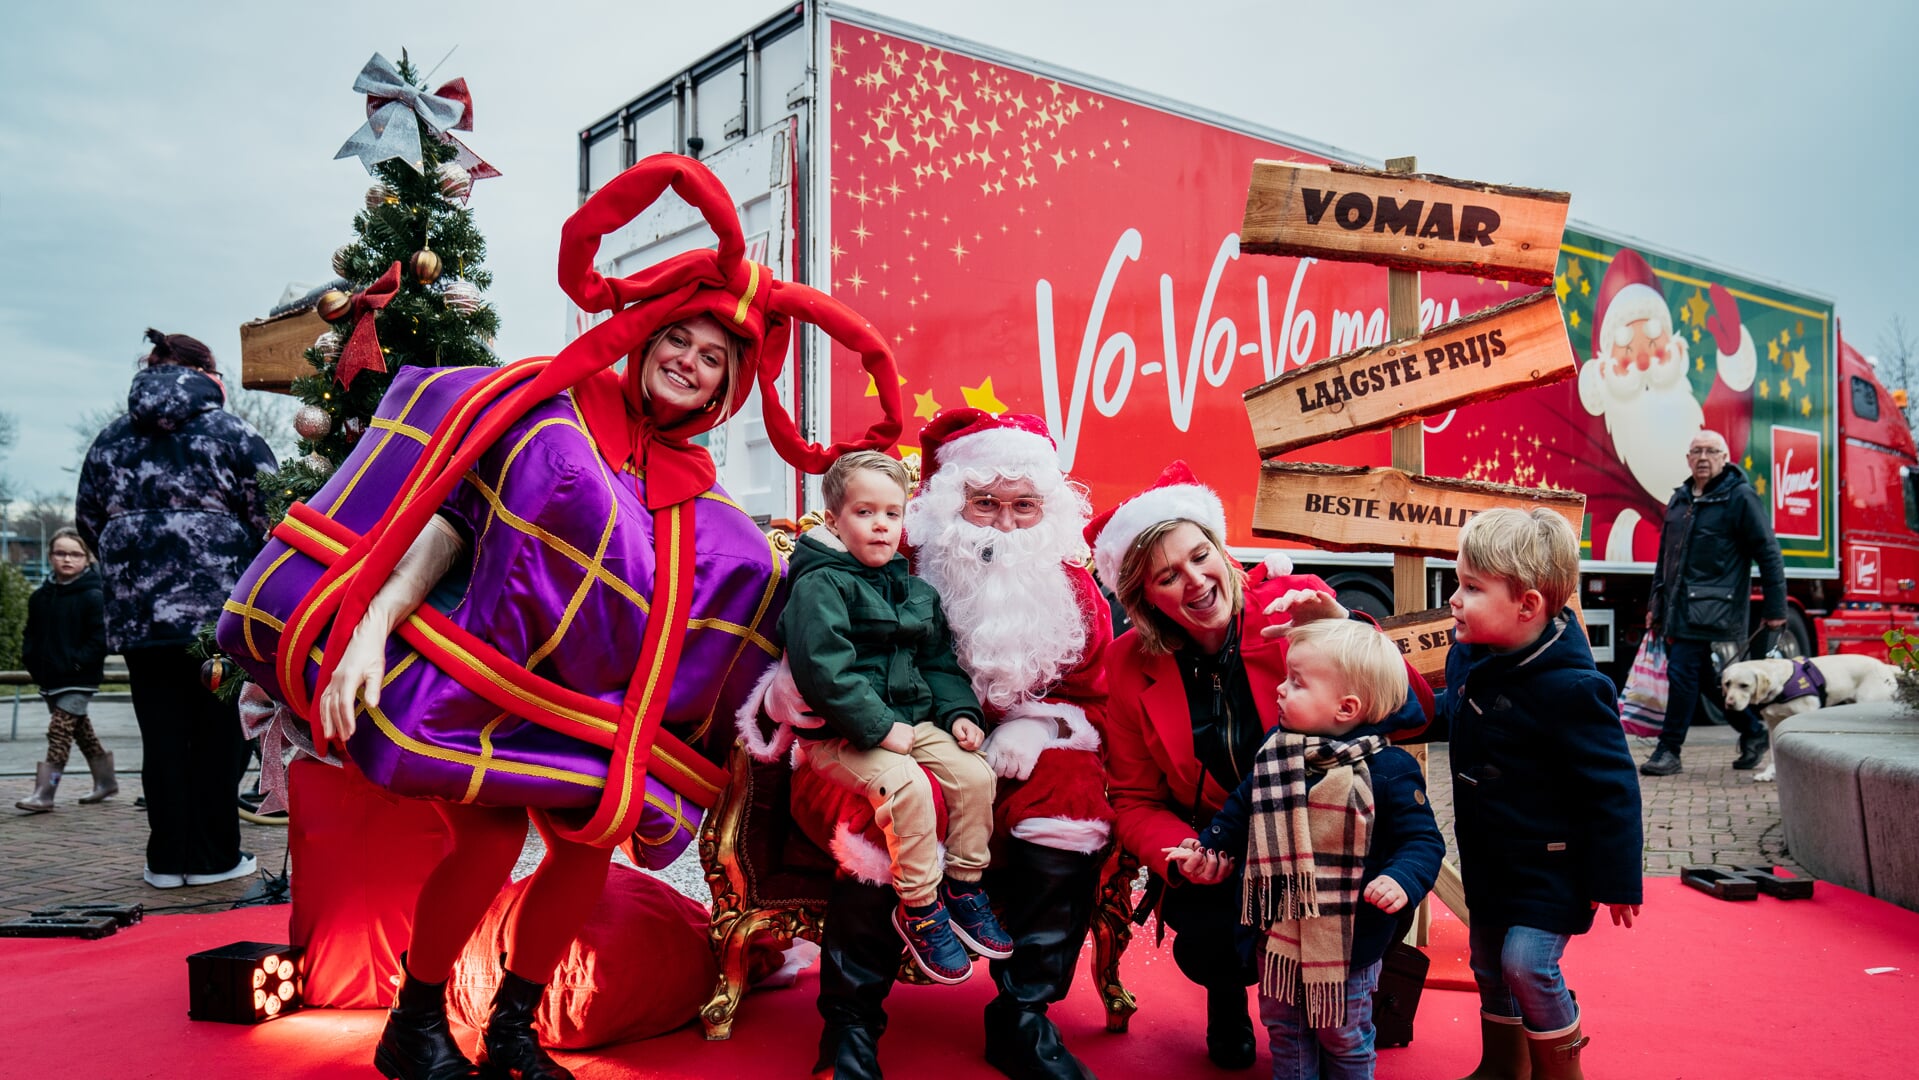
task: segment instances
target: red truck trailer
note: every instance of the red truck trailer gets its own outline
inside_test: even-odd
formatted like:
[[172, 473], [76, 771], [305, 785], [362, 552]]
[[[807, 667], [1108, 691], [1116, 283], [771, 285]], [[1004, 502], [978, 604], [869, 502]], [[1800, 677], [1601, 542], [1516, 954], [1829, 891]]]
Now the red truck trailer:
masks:
[[[1259, 464], [1241, 394], [1288, 369], [1386, 339], [1386, 270], [1350, 263], [1241, 255], [1238, 232], [1255, 159], [1381, 164], [1360, 155], [837, 4], [809, 0], [722, 44], [579, 132], [580, 198], [641, 157], [667, 149], [702, 158], [732, 190], [758, 262], [846, 299], [892, 338], [912, 414], [901, 452], [913, 454], [917, 425], [941, 407], [964, 405], [1045, 415], [1067, 466], [1101, 507], [1141, 489], [1170, 458], [1184, 457], [1224, 498], [1236, 553], [1249, 560], [1269, 546], [1249, 531]], [[1641, 631], [1661, 506], [1686, 473], [1684, 445], [1702, 425], [1720, 429], [1770, 505], [1786, 556], [1793, 613], [1785, 651], [1884, 650], [1878, 634], [1919, 621], [1919, 490], [1911, 431], [1867, 362], [1839, 340], [1832, 302], [1586, 225], [1567, 229], [1553, 284], [1582, 373], [1578, 379], [1426, 419], [1426, 472], [1586, 492], [1584, 607], [1600, 661], [1623, 673]], [[825, 441], [865, 428], [875, 393], [852, 355], [815, 334], [797, 342], [781, 390], [810, 438]], [[766, 520], [798, 517], [818, 496], [771, 452], [751, 406], [710, 441], [730, 493]], [[676, 203], [659, 205], [601, 246], [603, 270], [620, 273], [711, 240], [696, 214]], [[1348, 604], [1384, 615], [1393, 609], [1390, 558], [1303, 550], [1295, 561], [1332, 581]], [[1423, 329], [1534, 291], [1532, 286], [1429, 273], [1421, 277]], [[1348, 464], [1388, 464], [1390, 439], [1382, 432], [1313, 447], [1290, 458]], [[1450, 564], [1433, 560], [1421, 606], [1436, 606], [1450, 590]]]

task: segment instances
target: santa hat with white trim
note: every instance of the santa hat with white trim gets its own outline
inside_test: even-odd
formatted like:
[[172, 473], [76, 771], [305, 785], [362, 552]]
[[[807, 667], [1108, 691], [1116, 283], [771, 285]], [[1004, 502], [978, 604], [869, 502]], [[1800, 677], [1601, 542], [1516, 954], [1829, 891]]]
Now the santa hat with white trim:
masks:
[[1168, 520], [1185, 519], [1206, 526], [1223, 540], [1227, 529], [1223, 505], [1217, 493], [1199, 482], [1183, 459], [1168, 464], [1151, 487], [1092, 519], [1084, 533], [1094, 552], [1095, 565], [1101, 582], [1109, 589], [1116, 588], [1122, 562], [1136, 539], [1151, 526]]
[[974, 407], [942, 410], [923, 427], [920, 437], [922, 471], [920, 489], [923, 493], [936, 472], [948, 467], [1012, 474], [1036, 479], [1040, 488], [1049, 490], [1062, 479], [1056, 446], [1042, 418], [1029, 414], [1009, 413], [996, 416]]
[[1593, 357], [1602, 359], [1611, 355], [1611, 347], [1616, 343], [1623, 345], [1631, 341], [1630, 324], [1642, 320], [1648, 320], [1647, 334], [1652, 338], [1671, 328], [1671, 312], [1657, 276], [1643, 256], [1631, 249], [1622, 249], [1615, 255], [1602, 280], [1594, 304]]

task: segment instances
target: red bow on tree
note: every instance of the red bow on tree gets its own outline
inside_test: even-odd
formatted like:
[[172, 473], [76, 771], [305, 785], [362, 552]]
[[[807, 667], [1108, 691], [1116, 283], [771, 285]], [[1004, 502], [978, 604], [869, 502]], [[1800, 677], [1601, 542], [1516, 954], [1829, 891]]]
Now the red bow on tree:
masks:
[[364, 369], [384, 373], [387, 369], [377, 335], [374, 316], [399, 293], [402, 264], [396, 260], [385, 273], [369, 288], [352, 296], [350, 311], [354, 324], [336, 367], [336, 378], [344, 388], [350, 388], [353, 379]]

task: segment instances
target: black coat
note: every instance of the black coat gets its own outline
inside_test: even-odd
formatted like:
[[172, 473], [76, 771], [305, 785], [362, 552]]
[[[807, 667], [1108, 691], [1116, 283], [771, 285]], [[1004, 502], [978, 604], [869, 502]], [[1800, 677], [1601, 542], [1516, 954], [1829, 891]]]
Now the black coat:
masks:
[[1439, 712], [1449, 720], [1456, 837], [1468, 905], [1474, 919], [1568, 934], [1584, 933], [1593, 923], [1592, 903], [1640, 904], [1642, 897], [1642, 824], [1638, 779], [1620, 723], [1614, 686], [1594, 665], [1586, 636], [1568, 608], [1547, 628], [1543, 640], [1522, 651], [1500, 654], [1482, 645], [1455, 644], [1447, 660], [1447, 689], [1440, 695]]
[[1668, 638], [1744, 642], [1748, 636], [1748, 613], [1752, 562], [1759, 562], [1765, 619], [1786, 618], [1786, 595], [1783, 559], [1763, 502], [1738, 465], [1729, 463], [1701, 495], [1694, 496], [1690, 479], [1677, 487], [1666, 509], [1650, 604], [1658, 631]]
[[204, 373], [174, 364], [149, 367], [133, 377], [126, 414], [113, 421], [96, 439], [84, 460], [76, 502], [76, 524], [97, 554], [104, 580], [108, 643], [116, 650], [191, 643], [199, 627], [212, 621], [264, 540], [268, 522], [257, 474], [277, 467], [271, 450], [251, 425], [224, 409], [222, 388]]
[[97, 689], [103, 677], [104, 660], [108, 652], [105, 635], [101, 576], [91, 565], [72, 580], [63, 583], [50, 579], [31, 594], [23, 643], [23, 661], [28, 672], [43, 694], [76, 689]]

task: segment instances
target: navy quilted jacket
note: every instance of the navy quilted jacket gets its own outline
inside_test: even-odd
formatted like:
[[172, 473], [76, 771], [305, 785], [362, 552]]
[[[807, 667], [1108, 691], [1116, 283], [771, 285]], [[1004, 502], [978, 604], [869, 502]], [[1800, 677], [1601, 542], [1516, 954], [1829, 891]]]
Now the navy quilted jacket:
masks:
[[243, 420], [224, 409], [222, 388], [202, 371], [176, 365], [156, 365], [137, 373], [129, 391], [127, 413], [113, 421], [96, 439], [84, 460], [76, 502], [77, 527], [97, 553], [104, 580], [108, 644], [115, 650], [190, 643], [201, 625], [212, 622], [248, 564], [263, 544], [268, 522], [257, 474], [277, 468], [275, 458], [263, 438]]

